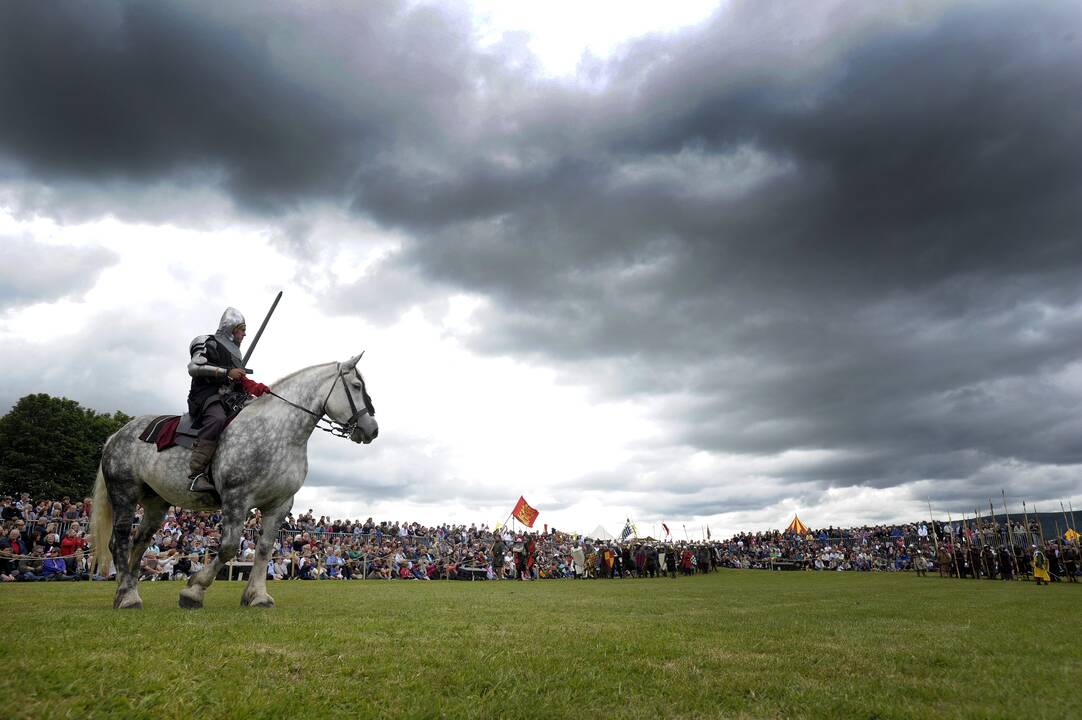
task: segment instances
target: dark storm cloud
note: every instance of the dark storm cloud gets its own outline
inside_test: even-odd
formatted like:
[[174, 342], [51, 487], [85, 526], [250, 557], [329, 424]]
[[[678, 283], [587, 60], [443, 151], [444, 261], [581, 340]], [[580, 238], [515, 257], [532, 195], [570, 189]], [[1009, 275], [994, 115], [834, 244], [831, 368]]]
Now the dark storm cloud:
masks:
[[[379, 298], [386, 317], [398, 306], [424, 302], [426, 288], [454, 288], [489, 298], [472, 341], [477, 350], [561, 364], [570, 379], [591, 378], [604, 393], [647, 400], [675, 448], [741, 457], [776, 456], [793, 449], [825, 451], [822, 458], [777, 470], [775, 500], [789, 487], [892, 486], [937, 478], [945, 498], [1022, 478], [1044, 492], [1063, 487], [1056, 470], [1080, 463], [1076, 356], [1080, 345], [1082, 188], [1082, 41], [1077, 3], [969, 3], [911, 6], [733, 2], [700, 27], [637, 41], [595, 68], [591, 88], [540, 79], [507, 63], [517, 49], [476, 50], [460, 13], [371, 3], [308, 12], [288, 5], [214, 5], [4, 6], [0, 32], [0, 148], [16, 171], [37, 182], [172, 182], [204, 172], [250, 212], [285, 213], [313, 201], [336, 203], [403, 235], [403, 248], [356, 283], [336, 286], [328, 300]], [[307, 256], [320, 246], [299, 222], [282, 236]], [[682, 512], [690, 507], [677, 492], [664, 508]]]
[[0, 148], [29, 177], [59, 182], [73, 180], [152, 182], [204, 173], [204, 180], [218, 178], [242, 205], [274, 211], [314, 196], [340, 193], [363, 162], [377, 155], [390, 136], [404, 132], [438, 132], [428, 118], [447, 115], [465, 78], [450, 73], [465, 53], [464, 33], [453, 18], [426, 10], [407, 11], [390, 2], [325, 8], [316, 18], [297, 5], [256, 3], [198, 3], [181, 5], [108, 2], [92, 5], [69, 3], [47, 7], [35, 3], [6, 5], [0, 13]]
[[52, 301], [82, 293], [94, 286], [101, 271], [116, 262], [117, 258], [112, 252], [98, 248], [83, 248], [41, 244], [28, 239], [0, 237], [0, 311], [23, 305]]

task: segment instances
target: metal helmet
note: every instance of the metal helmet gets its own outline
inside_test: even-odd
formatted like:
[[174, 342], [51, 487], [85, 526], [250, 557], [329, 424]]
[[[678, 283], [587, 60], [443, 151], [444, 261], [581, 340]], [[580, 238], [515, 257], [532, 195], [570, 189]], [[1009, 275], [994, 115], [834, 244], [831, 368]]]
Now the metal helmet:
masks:
[[245, 319], [240, 311], [232, 307], [227, 307], [223, 313], [220, 320], [218, 329], [215, 335], [216, 340], [233, 355], [239, 364], [243, 356], [238, 345], [234, 342], [233, 333], [236, 327], [246, 324]]

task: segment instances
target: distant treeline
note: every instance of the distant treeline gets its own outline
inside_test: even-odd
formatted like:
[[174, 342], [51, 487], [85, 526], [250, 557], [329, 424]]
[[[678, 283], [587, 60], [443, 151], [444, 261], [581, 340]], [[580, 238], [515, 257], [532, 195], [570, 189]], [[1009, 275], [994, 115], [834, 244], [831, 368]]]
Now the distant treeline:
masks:
[[0, 419], [0, 493], [13, 495], [26, 491], [34, 498], [84, 497], [92, 491], [104, 441], [132, 418], [124, 413], [104, 414], [81, 406], [78, 402], [65, 398], [57, 398], [44, 394], [31, 394], [20, 399], [9, 412]]

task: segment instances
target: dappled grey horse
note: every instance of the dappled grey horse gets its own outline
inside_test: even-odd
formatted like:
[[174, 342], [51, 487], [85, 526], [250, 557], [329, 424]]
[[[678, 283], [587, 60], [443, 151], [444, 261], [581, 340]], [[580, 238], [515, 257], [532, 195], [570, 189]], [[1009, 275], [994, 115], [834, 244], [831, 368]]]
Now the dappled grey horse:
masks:
[[[140, 564], [143, 553], [159, 529], [170, 506], [209, 511], [221, 508], [222, 536], [217, 556], [189, 578], [187, 586], [180, 592], [180, 608], [202, 608], [204, 594], [222, 567], [237, 553], [247, 513], [254, 507], [262, 511], [262, 532], [258, 540], [252, 571], [241, 601], [243, 606], [273, 607], [274, 602], [266, 590], [267, 564], [276, 533], [307, 476], [307, 442], [320, 420], [328, 417], [332, 428], [323, 428], [359, 443], [370, 443], [379, 434], [372, 404], [357, 365], [359, 355], [346, 362], [319, 365], [300, 370], [274, 383], [269, 393], [249, 403], [224, 431], [211, 470], [220, 494], [221, 504], [207, 494], [189, 492], [188, 467], [190, 451], [176, 446], [160, 453], [154, 444], [141, 441], [138, 436], [153, 418], [149, 415], [132, 420], [106, 441], [95, 487], [91, 527], [96, 565], [100, 570], [110, 564], [104, 548], [111, 550], [111, 564], [116, 567], [117, 590], [113, 606], [117, 608], [138, 608], [142, 605], [138, 590]], [[137, 503], [145, 510], [135, 537], [131, 531]]]

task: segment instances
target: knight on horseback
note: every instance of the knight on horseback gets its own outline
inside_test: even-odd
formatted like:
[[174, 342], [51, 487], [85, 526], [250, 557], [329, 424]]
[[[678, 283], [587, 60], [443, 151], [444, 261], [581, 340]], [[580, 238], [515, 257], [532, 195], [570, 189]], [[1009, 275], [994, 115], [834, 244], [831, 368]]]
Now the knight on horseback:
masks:
[[217, 492], [208, 470], [218, 445], [218, 439], [229, 419], [237, 414], [253, 396], [258, 397], [268, 391], [267, 386], [253, 381], [247, 377], [240, 347], [246, 334], [246, 323], [243, 315], [234, 307], [227, 307], [223, 313], [216, 334], [197, 336], [190, 344], [190, 360], [187, 370], [192, 379], [187, 401], [190, 416], [198, 430], [198, 439], [192, 451], [189, 468], [192, 492]]

